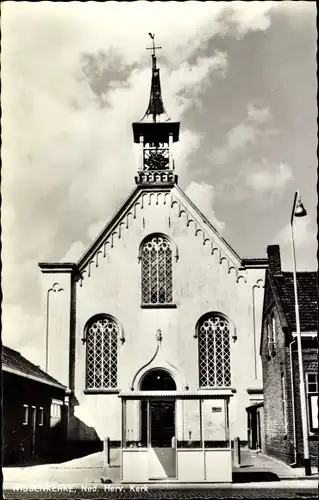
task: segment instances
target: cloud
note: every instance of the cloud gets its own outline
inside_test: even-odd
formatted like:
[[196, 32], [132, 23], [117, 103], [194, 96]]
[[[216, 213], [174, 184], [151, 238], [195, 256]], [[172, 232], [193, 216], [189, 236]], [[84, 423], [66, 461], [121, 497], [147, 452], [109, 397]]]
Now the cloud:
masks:
[[227, 53], [216, 51], [212, 57], [198, 57], [195, 64], [191, 64], [187, 62], [182, 63], [180, 66], [169, 75], [169, 81], [174, 97], [174, 101], [179, 100], [183, 95], [189, 97], [197, 98], [205, 89], [207, 85], [211, 84], [211, 81], [208, 77], [212, 72], [217, 73], [225, 78], [228, 65]]
[[[298, 271], [311, 271], [316, 270], [318, 266], [316, 253], [317, 251], [316, 226], [310, 216], [298, 219], [299, 218], [294, 218], [294, 238], [296, 253], [296, 265]], [[273, 240], [272, 244], [279, 244], [281, 252], [283, 270], [292, 270], [292, 236], [290, 222], [281, 229]]]
[[190, 198], [193, 203], [198, 207], [217, 230], [221, 233], [225, 230], [225, 223], [217, 218], [215, 212], [212, 207], [214, 202], [215, 196], [215, 191], [214, 187], [204, 182], [198, 183], [193, 181], [189, 184], [185, 190], [186, 195]]
[[[263, 157], [259, 160], [251, 158], [261, 154], [263, 145], [267, 144], [278, 130], [269, 126], [273, 118], [268, 107], [258, 107], [249, 102], [246, 115], [242, 121], [228, 131], [223, 145], [215, 147], [208, 157], [214, 166], [227, 166], [233, 175], [227, 179], [222, 180], [218, 188], [218, 195], [225, 196], [226, 191], [231, 195], [231, 199], [239, 201], [248, 198], [268, 195], [272, 197], [282, 193], [289, 181], [293, 179], [293, 173], [290, 166], [282, 162], [277, 163]], [[233, 173], [236, 166], [236, 174]]]
[[226, 28], [231, 29], [231, 28], [235, 29], [237, 35], [242, 36], [251, 31], [264, 31], [268, 29], [270, 25], [270, 19], [269, 15], [276, 7], [276, 3], [268, 1], [262, 2], [255, 2], [251, 4], [251, 8], [247, 9], [243, 2], [234, 0], [231, 5], [231, 8], [225, 10], [223, 14], [223, 21]]
[[218, 186], [218, 190], [216, 194], [221, 197], [234, 201], [241, 202], [245, 200], [258, 200], [258, 203], [262, 203], [266, 204], [274, 202], [274, 198], [281, 198], [285, 191], [286, 187], [294, 178], [292, 169], [289, 165], [282, 163], [274, 163], [263, 157], [261, 160], [257, 161], [248, 160], [238, 165], [239, 171], [232, 176], [221, 180]]
[[272, 118], [271, 114], [268, 107], [257, 107], [250, 103], [247, 106], [247, 115], [239, 124], [229, 130], [227, 134], [223, 146], [215, 146], [209, 157], [213, 165], [222, 165], [228, 163], [237, 158], [240, 153], [247, 153], [249, 146], [253, 146], [259, 143], [263, 143], [269, 139], [274, 134], [278, 132], [275, 129], [265, 128], [265, 126]]
[[278, 165], [270, 166], [264, 159], [263, 161], [264, 167], [260, 170], [255, 172], [251, 172], [246, 174], [246, 183], [248, 187], [258, 194], [282, 192], [288, 182], [293, 179], [293, 174], [291, 169], [288, 165], [281, 163]]
[[21, 307], [17, 305], [6, 304], [2, 312], [2, 341], [3, 345], [8, 346], [18, 351], [22, 351], [27, 358], [36, 364], [44, 367], [45, 337], [45, 318], [38, 315], [26, 313], [25, 307]]
[[268, 108], [267, 107], [257, 108], [253, 105], [252, 104], [248, 104], [247, 108], [248, 114], [247, 119], [250, 121], [255, 122], [260, 124], [269, 121], [272, 117]]
[[61, 259], [62, 262], [77, 262], [85, 252], [86, 248], [82, 242], [80, 241], [75, 241], [77, 242], [73, 242], [65, 254]]
[[[2, 10], [2, 112], [3, 133], [2, 155], [5, 166], [2, 173], [3, 216], [6, 220], [3, 233], [4, 287], [4, 303], [16, 308], [10, 320], [20, 326], [26, 317], [30, 317], [28, 329], [24, 334], [28, 338], [36, 320], [36, 310], [40, 311], [40, 274], [36, 261], [51, 260], [71, 260], [90, 245], [97, 224], [102, 226], [120, 205], [134, 185], [137, 161], [132, 139], [131, 122], [140, 119], [146, 110], [150, 81], [150, 55], [145, 49], [148, 31], [156, 32], [156, 41], [164, 46], [160, 62], [164, 103], [172, 120], [183, 117], [201, 102], [201, 97], [208, 85], [227, 74], [228, 64], [227, 53], [219, 51], [208, 55], [203, 53], [214, 36], [229, 31], [230, 35], [265, 29], [271, 12], [268, 5], [251, 5], [191, 2], [180, 4], [176, 2], [89, 2], [85, 3], [23, 2], [6, 2]], [[182, 131], [180, 143], [175, 146], [176, 173], [186, 176], [190, 158], [201, 142], [201, 136], [186, 127]], [[10, 328], [14, 336], [18, 336], [19, 328]]]

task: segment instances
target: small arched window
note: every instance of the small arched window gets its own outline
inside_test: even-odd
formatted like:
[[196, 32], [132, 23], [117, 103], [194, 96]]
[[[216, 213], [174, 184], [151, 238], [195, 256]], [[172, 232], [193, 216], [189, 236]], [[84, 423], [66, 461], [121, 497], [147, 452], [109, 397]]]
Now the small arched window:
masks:
[[200, 387], [226, 387], [231, 385], [230, 347], [230, 335], [229, 322], [221, 315], [213, 313], [204, 316], [199, 322], [197, 326], [198, 332], [199, 368], [199, 383]]
[[163, 235], [152, 235], [143, 241], [140, 252], [141, 258], [142, 286], [142, 304], [171, 304], [173, 300], [172, 273], [172, 249], [170, 240]]
[[107, 315], [100, 315], [93, 318], [88, 322], [86, 333], [86, 347], [87, 351], [86, 368], [86, 389], [113, 389], [117, 387], [117, 375], [118, 337], [119, 329], [115, 320]]

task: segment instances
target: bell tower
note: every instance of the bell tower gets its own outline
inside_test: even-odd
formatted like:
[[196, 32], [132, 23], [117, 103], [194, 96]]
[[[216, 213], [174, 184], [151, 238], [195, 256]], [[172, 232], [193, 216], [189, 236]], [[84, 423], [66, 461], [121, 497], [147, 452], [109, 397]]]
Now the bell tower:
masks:
[[135, 178], [137, 184], [142, 185], [165, 185], [177, 183], [177, 176], [174, 171], [175, 167], [172, 155], [172, 143], [179, 141], [179, 122], [172, 122], [166, 114], [161, 96], [160, 71], [157, 65], [156, 54], [156, 50], [162, 47], [155, 47], [154, 34], [148, 33], [152, 40], [152, 47], [148, 48], [152, 53], [152, 75], [150, 97], [148, 107], [144, 116], [141, 121], [133, 123], [133, 128], [134, 142], [140, 144], [140, 162], [138, 172]]

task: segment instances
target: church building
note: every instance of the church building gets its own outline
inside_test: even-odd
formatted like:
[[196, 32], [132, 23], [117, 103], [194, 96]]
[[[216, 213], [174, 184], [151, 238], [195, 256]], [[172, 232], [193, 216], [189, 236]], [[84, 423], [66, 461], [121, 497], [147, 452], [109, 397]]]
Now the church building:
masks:
[[[226, 455], [205, 455], [204, 462], [210, 464], [210, 470], [201, 471], [199, 464], [208, 450], [229, 451], [235, 437], [247, 443], [247, 408], [263, 400], [261, 364], [259, 352], [264, 279], [268, 262], [266, 258], [241, 258], [178, 185], [178, 167], [173, 158], [173, 149], [180, 136], [180, 123], [167, 118], [161, 95], [160, 72], [153, 43], [150, 99], [144, 118], [133, 124], [133, 140], [140, 149], [134, 189], [77, 263], [53, 262], [40, 263], [43, 280], [43, 296], [46, 309], [48, 372], [71, 390], [69, 403], [68, 438], [71, 443], [92, 439], [83, 429], [92, 428], [102, 441], [108, 437], [113, 445], [122, 449], [123, 480], [145, 480], [133, 466], [128, 452], [139, 451], [134, 460], [140, 470], [152, 470], [147, 478], [174, 477], [186, 481], [192, 468], [197, 479], [210, 480], [210, 474]], [[148, 467], [143, 450], [162, 450], [161, 471], [155, 461]], [[63, 293], [47, 293], [54, 286]], [[197, 455], [187, 456], [188, 447]], [[179, 463], [172, 457], [180, 452]], [[228, 453], [225, 464], [232, 459]]]

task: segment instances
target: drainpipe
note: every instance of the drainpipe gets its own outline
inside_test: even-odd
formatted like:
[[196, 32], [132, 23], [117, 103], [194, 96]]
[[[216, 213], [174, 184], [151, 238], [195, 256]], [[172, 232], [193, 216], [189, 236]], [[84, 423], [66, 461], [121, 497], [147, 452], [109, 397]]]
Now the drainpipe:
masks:
[[255, 288], [258, 288], [257, 284], [252, 287], [252, 301], [253, 309], [252, 313], [253, 317], [253, 336], [254, 356], [254, 374], [256, 381], [257, 379], [257, 359], [256, 340], [256, 330], [255, 311]]
[[293, 372], [292, 351], [292, 344], [297, 340], [295, 339], [290, 342], [289, 346], [290, 360], [290, 367], [291, 383], [292, 403], [292, 407], [293, 429], [293, 433], [294, 455], [294, 462], [289, 467], [293, 467], [297, 465], [297, 447], [296, 432], [296, 428], [295, 407], [295, 398], [294, 379]]
[[257, 359], [257, 355], [256, 336], [256, 304], [255, 289], [259, 289], [264, 288], [264, 285], [261, 285], [262, 281], [261, 279], [257, 281], [257, 282], [252, 288], [252, 303], [253, 335], [254, 359], [254, 377], [256, 381], [258, 377]]

